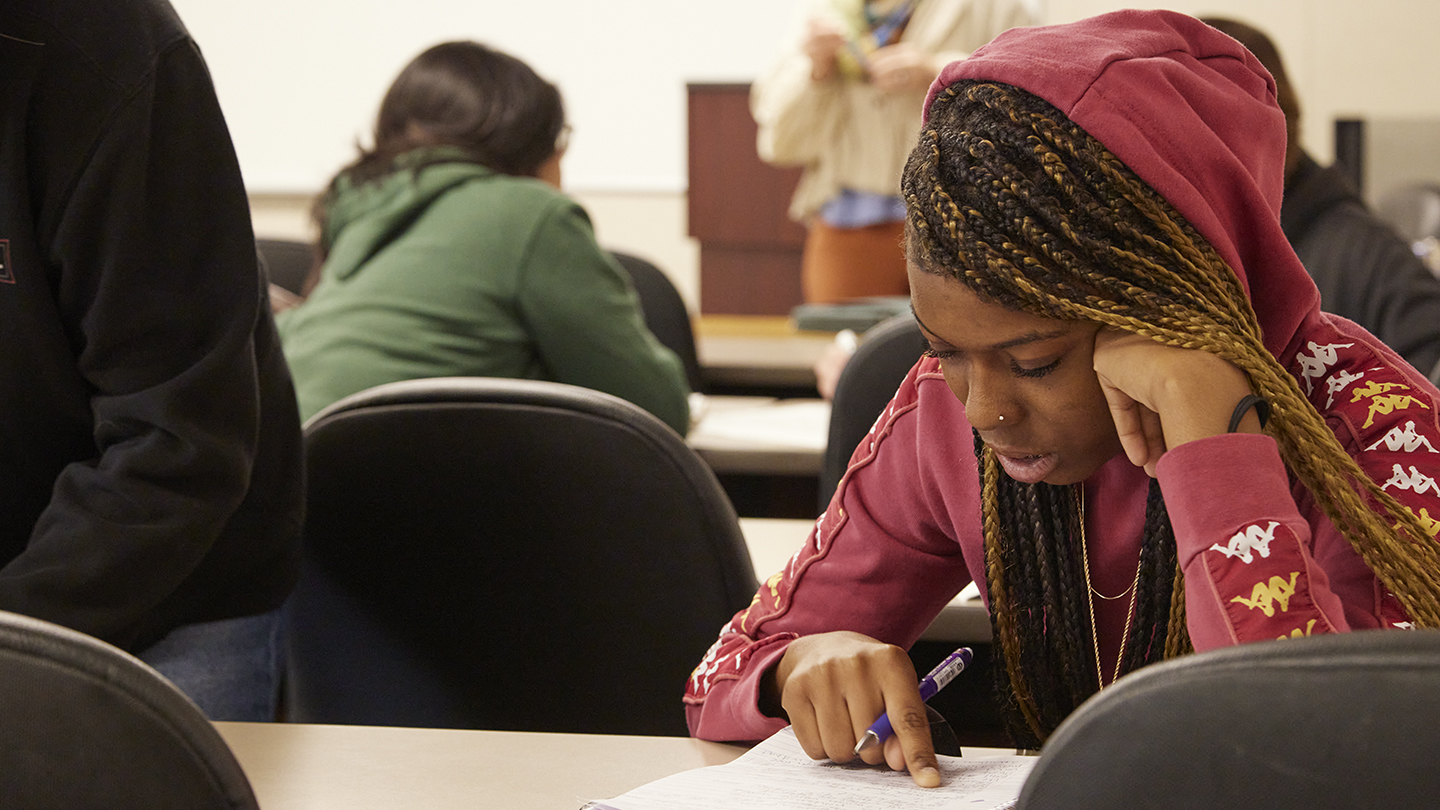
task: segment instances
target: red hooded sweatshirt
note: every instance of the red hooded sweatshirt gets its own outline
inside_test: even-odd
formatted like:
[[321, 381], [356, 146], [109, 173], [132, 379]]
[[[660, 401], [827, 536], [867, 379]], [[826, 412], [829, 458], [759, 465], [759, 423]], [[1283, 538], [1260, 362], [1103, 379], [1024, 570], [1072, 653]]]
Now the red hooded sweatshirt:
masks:
[[[961, 79], [995, 80], [1017, 86], [1046, 100], [1091, 134], [1165, 198], [1212, 244], [1245, 284], [1262, 326], [1266, 346], [1293, 375], [1352, 458], [1435, 533], [1440, 528], [1440, 436], [1436, 389], [1396, 354], [1354, 323], [1320, 312], [1318, 293], [1279, 227], [1286, 132], [1271, 76], [1243, 46], [1190, 17], [1171, 12], [1130, 10], [1059, 26], [1013, 29], [941, 73], [930, 95]], [[691, 732], [709, 740], [763, 739], [786, 722], [760, 714], [757, 703], [759, 679], [798, 635], [850, 629], [908, 649], [951, 597], [972, 580], [985, 585], [978, 471], [964, 406], [947, 387], [935, 359], [919, 362], [851, 460], [850, 468], [805, 545], [723, 632], [689, 679], [685, 699]], [[1282, 464], [1273, 438], [1252, 434], [1229, 434], [1186, 443], [1164, 454], [1157, 469], [1185, 575], [1188, 630], [1198, 651], [1244, 642], [1409, 625], [1406, 614]], [[1121, 453], [1084, 482], [1093, 585], [1102, 593], [1121, 593], [1132, 581], [1141, 543], [1148, 477]], [[1095, 600], [1102, 660], [1115, 662], [1129, 605], [1126, 600]]]

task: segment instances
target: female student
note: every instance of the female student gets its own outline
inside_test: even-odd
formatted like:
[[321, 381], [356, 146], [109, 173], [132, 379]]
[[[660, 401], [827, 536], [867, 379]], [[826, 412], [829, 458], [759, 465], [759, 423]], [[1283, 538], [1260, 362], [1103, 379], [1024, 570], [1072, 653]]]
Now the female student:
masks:
[[586, 213], [557, 189], [568, 128], [559, 91], [518, 59], [473, 42], [449, 42], [425, 50], [405, 68], [385, 95], [377, 120], [373, 146], [336, 176], [315, 208], [325, 259], [318, 282], [304, 303], [277, 318], [304, 419], [346, 395], [383, 383], [424, 377], [481, 376], [552, 380], [604, 391], [640, 405], [683, 434], [688, 428], [688, 388], [680, 360], [646, 329], [633, 288], [623, 269], [597, 244]]
[[1022, 745], [1037, 746], [1081, 701], [1126, 673], [1163, 658], [1237, 643], [1366, 629], [1440, 625], [1440, 562], [1433, 536], [1440, 526], [1440, 394], [1398, 356], [1353, 323], [1320, 313], [1318, 294], [1279, 228], [1285, 125], [1269, 74], [1239, 44], [1189, 17], [1164, 11], [1121, 11], [1073, 24], [1013, 31], [941, 73], [927, 103], [927, 120], [902, 180], [914, 309], [931, 345], [867, 438], [806, 545], [728, 626], [687, 684], [691, 732], [708, 739], [756, 739], [790, 722], [809, 755], [847, 761], [860, 734], [884, 711], [896, 722], [896, 736], [863, 759], [908, 768], [918, 784], [939, 783], [914, 672], [904, 652], [955, 592], [974, 579], [987, 599], [1013, 733]]

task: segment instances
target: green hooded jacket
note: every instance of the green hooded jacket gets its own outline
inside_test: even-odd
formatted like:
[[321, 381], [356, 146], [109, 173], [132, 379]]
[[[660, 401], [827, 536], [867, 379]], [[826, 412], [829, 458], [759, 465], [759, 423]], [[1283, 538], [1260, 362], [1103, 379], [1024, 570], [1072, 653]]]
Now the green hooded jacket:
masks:
[[578, 204], [539, 180], [505, 175], [468, 161], [434, 162], [447, 152], [421, 149], [401, 158], [401, 169], [381, 179], [356, 186], [341, 183], [335, 188], [324, 237], [330, 248], [319, 283], [304, 303], [277, 318], [304, 420], [344, 396], [387, 382], [440, 376], [485, 376], [556, 381], [604, 391], [639, 405], [684, 435], [688, 427], [688, 389], [681, 361], [648, 331], [627, 273], [596, 242], [589, 219]]

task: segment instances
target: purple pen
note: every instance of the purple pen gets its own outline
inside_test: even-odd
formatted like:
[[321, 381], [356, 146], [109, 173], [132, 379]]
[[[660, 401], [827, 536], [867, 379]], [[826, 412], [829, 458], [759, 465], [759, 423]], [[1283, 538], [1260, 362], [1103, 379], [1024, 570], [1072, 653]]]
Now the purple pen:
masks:
[[[919, 683], [919, 692], [922, 700], [927, 702], [970, 664], [973, 658], [973, 650], [968, 647], [963, 647], [948, 656], [926, 675]], [[857, 755], [867, 748], [884, 742], [894, 732], [887, 712], [883, 714], [868, 728], [854, 748]]]

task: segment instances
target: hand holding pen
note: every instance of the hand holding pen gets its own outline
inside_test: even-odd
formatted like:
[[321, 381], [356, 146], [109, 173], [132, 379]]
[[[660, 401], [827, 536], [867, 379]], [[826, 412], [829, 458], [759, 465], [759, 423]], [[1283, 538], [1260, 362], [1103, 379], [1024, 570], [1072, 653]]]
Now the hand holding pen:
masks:
[[774, 670], [774, 686], [767, 690], [788, 718], [802, 747], [811, 758], [847, 762], [857, 758], [856, 743], [878, 717], [894, 718], [893, 743], [862, 747], [858, 756], [869, 764], [885, 763], [897, 770], [908, 770], [917, 785], [931, 787], [940, 785], [940, 776], [932, 742], [926, 708], [917, 687], [915, 670], [905, 650], [854, 632], [842, 631], [805, 636], [793, 641]]
[[[975, 656], [975, 651], [967, 647], [962, 647], [949, 655], [924, 677], [920, 679], [920, 699], [928, 704], [938, 691], [945, 687], [970, 665]], [[860, 742], [855, 743], [855, 753], [859, 754], [871, 746], [884, 745], [894, 731], [890, 724], [890, 714], [886, 713], [881, 715], [860, 737]]]

